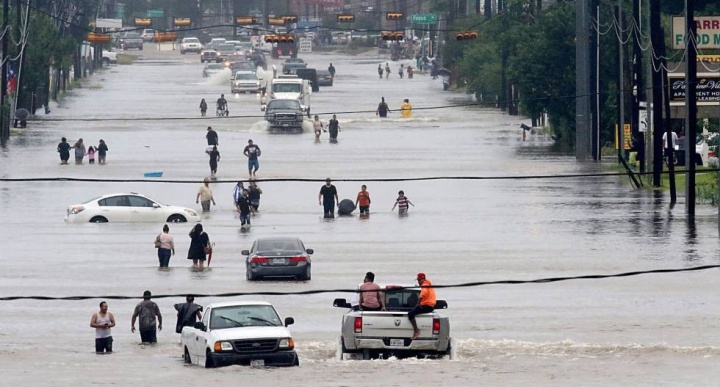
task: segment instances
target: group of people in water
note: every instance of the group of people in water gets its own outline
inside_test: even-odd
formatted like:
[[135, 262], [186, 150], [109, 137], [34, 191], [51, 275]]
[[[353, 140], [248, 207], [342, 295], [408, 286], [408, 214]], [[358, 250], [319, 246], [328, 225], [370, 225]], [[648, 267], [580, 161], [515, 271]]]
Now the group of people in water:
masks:
[[96, 146], [92, 145], [86, 148], [82, 138], [79, 138], [74, 145], [70, 145], [65, 137], [62, 137], [60, 142], [57, 147], [57, 151], [60, 156], [61, 164], [66, 165], [70, 157], [70, 151], [74, 149], [75, 164], [79, 165], [83, 164], [84, 157], [88, 156], [89, 164], [95, 164], [95, 156], [97, 153], [99, 164], [105, 164], [106, 160], [106, 155], [108, 151], [107, 145], [103, 139], [99, 139], [99, 145]]
[[[390, 67], [389, 62], [386, 62], [384, 68], [383, 68], [382, 64], [378, 64], [378, 68], [377, 71], [380, 79], [383, 79], [383, 74], [387, 80], [392, 72]], [[406, 71], [408, 75], [408, 79], [413, 79], [414, 75], [414, 70], [412, 66], [405, 67], [404, 64], [400, 64], [400, 66], [398, 69], [398, 74], [401, 79], [403, 78]]]

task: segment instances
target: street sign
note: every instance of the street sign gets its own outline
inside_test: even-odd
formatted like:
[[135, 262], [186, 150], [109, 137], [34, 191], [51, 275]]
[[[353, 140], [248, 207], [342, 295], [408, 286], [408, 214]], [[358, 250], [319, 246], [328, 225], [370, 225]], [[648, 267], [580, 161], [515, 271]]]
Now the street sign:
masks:
[[160, 9], [161, 10], [147, 10], [147, 17], [152, 18], [160, 18], [164, 17], [164, 10]]
[[411, 17], [411, 23], [416, 24], [436, 24], [438, 20], [437, 15], [435, 14], [413, 14]]
[[312, 39], [310, 38], [300, 38], [299, 45], [299, 50], [297, 50], [301, 53], [311, 53], [312, 51]]

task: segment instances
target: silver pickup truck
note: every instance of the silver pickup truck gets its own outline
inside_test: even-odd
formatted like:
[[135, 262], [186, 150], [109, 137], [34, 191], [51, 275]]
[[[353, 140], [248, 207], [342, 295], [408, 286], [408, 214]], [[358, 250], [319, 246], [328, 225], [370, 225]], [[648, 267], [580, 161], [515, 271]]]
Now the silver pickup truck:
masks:
[[416, 321], [421, 333], [418, 339], [412, 340], [413, 328], [407, 316], [408, 312], [416, 306], [419, 295], [419, 289], [406, 289], [396, 286], [386, 286], [384, 291], [386, 311], [361, 311], [342, 298], [335, 299], [332, 306], [350, 309], [343, 315], [338, 353], [340, 360], [350, 358], [375, 359], [393, 356], [400, 358], [410, 357], [453, 358], [451, 336], [449, 318], [440, 314], [436, 310], [448, 308], [445, 300], [438, 300], [433, 313], [416, 315]]

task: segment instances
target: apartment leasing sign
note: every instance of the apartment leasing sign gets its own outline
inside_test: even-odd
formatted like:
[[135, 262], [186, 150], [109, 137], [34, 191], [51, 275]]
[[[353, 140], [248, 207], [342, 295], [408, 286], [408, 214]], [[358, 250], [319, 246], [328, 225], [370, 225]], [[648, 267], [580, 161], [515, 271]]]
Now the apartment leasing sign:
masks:
[[[696, 29], [697, 33], [696, 40], [697, 47], [700, 49], [720, 49], [720, 16], [706, 16], [695, 18]], [[685, 17], [673, 17], [673, 49], [685, 49], [686, 35], [685, 21]]]

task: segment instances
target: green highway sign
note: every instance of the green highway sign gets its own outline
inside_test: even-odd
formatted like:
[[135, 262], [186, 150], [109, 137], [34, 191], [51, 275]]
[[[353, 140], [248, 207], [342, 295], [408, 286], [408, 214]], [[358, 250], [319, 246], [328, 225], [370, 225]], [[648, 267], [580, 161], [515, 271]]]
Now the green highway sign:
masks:
[[436, 24], [438, 19], [436, 14], [413, 14], [411, 17], [411, 23], [416, 24]]
[[147, 17], [150, 18], [160, 18], [164, 17], [164, 10], [160, 9], [161, 10], [147, 10]]

